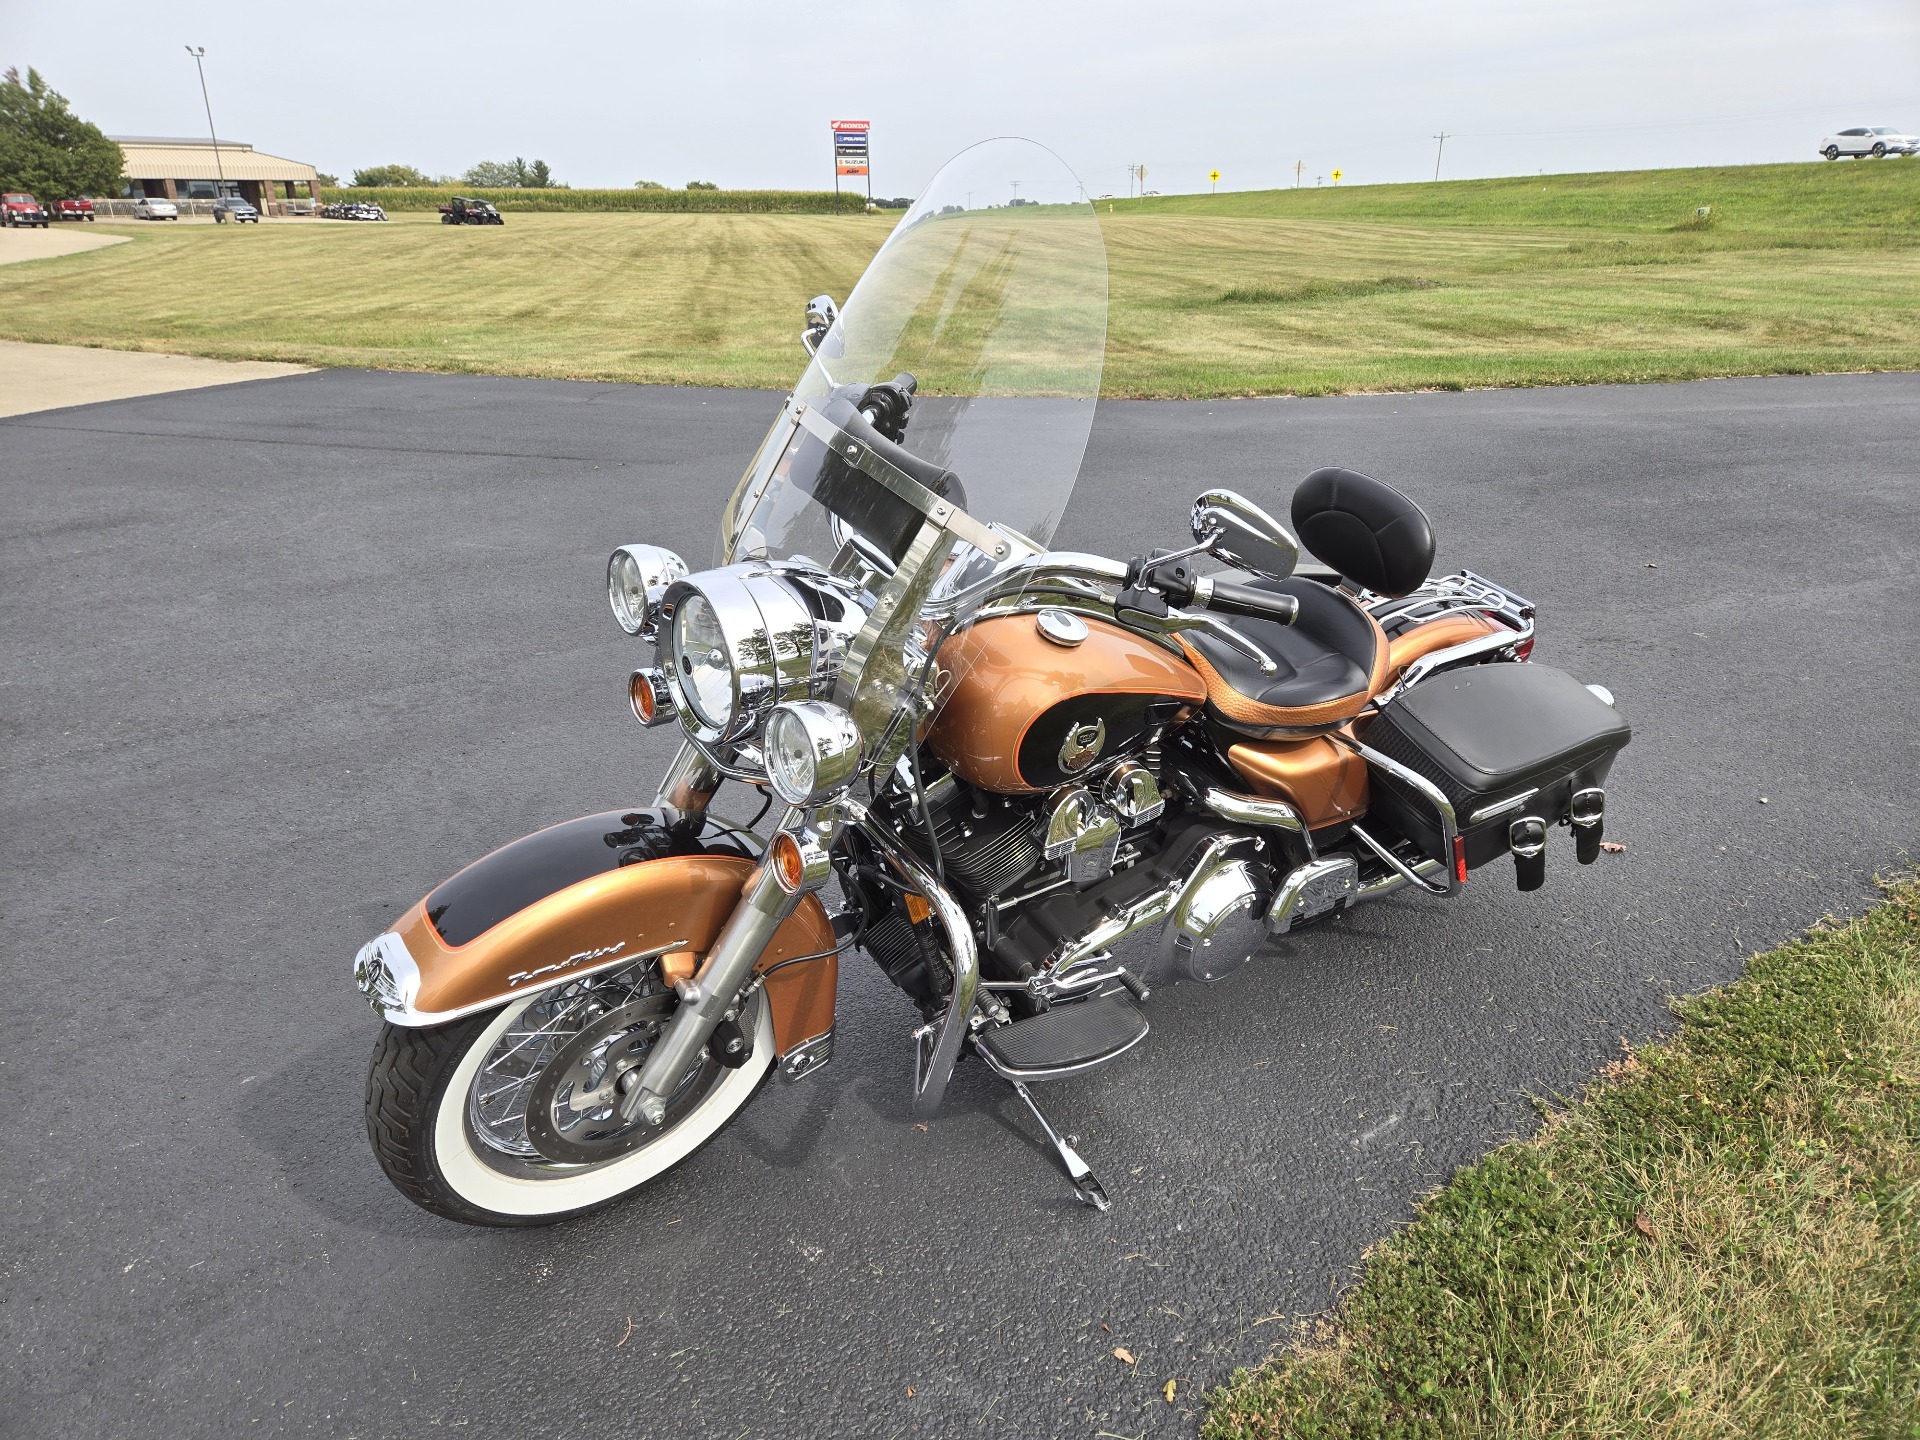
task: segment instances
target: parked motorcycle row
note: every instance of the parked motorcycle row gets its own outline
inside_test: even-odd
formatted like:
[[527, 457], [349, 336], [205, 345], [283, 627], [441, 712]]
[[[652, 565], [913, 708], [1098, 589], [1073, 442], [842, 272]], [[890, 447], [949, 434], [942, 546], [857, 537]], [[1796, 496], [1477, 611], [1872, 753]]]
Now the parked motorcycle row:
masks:
[[[1051, 548], [1087, 448], [1106, 352], [1108, 278], [1101, 226], [1071, 171], [1040, 145], [1002, 138], [966, 150], [937, 175], [883, 245], [842, 309], [822, 295], [807, 307], [807, 366], [723, 510], [710, 569], [651, 542], [622, 545], [609, 560], [609, 601], [620, 627], [647, 648], [626, 684], [636, 722], [678, 733], [679, 749], [650, 799], [551, 826], [475, 861], [411, 907], [355, 957], [355, 982], [384, 1021], [366, 1083], [366, 1122], [377, 1159], [400, 1192], [433, 1213], [475, 1225], [547, 1224], [630, 1194], [684, 1161], [740, 1113], [771, 1074], [802, 1081], [833, 1055], [842, 962], [871, 964], [906, 997], [899, 1039], [912, 1112], [934, 1114], [958, 1064], [1007, 1084], [1033, 1115], [1080, 1201], [1105, 1210], [1110, 1197], [1080, 1147], [1040, 1109], [1034, 1086], [1123, 1061], [1149, 1033], [1148, 1001], [1168, 984], [1219, 982], [1247, 964], [1279, 966], [1352, 907], [1398, 892], [1458, 904], [1473, 879], [1508, 866], [1522, 892], [1545, 884], [1556, 830], [1582, 866], [1601, 854], [1608, 774], [1631, 732], [1606, 691], [1532, 659], [1536, 614], [1528, 599], [1468, 569], [1434, 577], [1435, 536], [1425, 511], [1402, 490], [1354, 470], [1302, 462], [1284, 524], [1194, 457], [1190, 534], [1121, 559]], [[764, 827], [721, 819], [715, 797], [733, 784], [769, 816]]]

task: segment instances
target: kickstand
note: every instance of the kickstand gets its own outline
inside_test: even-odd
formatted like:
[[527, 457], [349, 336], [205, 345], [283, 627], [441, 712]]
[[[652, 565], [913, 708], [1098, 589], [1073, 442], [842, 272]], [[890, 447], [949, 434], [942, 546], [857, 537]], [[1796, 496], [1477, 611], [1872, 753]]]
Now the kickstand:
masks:
[[1098, 1211], [1107, 1212], [1111, 1203], [1104, 1190], [1085, 1161], [1064, 1136], [1055, 1130], [1037, 1104], [1026, 1084], [1017, 1080], [1008, 1081], [1031, 1111], [1053, 1144], [1072, 1184], [1077, 1198]]

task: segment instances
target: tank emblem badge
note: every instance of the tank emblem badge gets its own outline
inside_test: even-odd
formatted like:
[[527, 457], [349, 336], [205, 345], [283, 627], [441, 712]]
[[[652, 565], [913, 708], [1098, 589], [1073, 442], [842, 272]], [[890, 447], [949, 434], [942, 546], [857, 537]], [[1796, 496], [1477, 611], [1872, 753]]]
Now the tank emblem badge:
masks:
[[1069, 731], [1061, 746], [1058, 757], [1061, 770], [1067, 773], [1075, 773], [1086, 768], [1098, 757], [1104, 745], [1105, 735], [1104, 720], [1097, 718], [1092, 721], [1074, 725]]

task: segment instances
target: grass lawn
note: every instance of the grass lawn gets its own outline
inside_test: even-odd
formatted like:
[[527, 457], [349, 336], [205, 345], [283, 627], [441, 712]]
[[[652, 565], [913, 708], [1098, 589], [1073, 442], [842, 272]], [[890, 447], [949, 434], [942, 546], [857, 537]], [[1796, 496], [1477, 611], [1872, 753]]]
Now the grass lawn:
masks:
[[1681, 1034], [1627, 1058], [1528, 1142], [1510, 1144], [1463, 1171], [1425, 1202], [1413, 1225], [1372, 1249], [1361, 1281], [1332, 1320], [1301, 1332], [1291, 1352], [1210, 1395], [1206, 1440], [1264, 1437], [1625, 1437], [1910, 1440], [1920, 1435], [1920, 883], [1907, 882], [1867, 915], [1754, 958], [1739, 983], [1680, 1004]]
[[[1920, 160], [1544, 177], [1098, 202], [1113, 273], [1106, 393], [1174, 397], [1612, 381], [1920, 366]], [[137, 226], [132, 246], [0, 268], [0, 337], [323, 364], [675, 383], [784, 387], [799, 371], [800, 305], [820, 290], [844, 296], [893, 222], [893, 216], [513, 214], [504, 228], [440, 227], [429, 213], [374, 226], [296, 222], [256, 227]]]

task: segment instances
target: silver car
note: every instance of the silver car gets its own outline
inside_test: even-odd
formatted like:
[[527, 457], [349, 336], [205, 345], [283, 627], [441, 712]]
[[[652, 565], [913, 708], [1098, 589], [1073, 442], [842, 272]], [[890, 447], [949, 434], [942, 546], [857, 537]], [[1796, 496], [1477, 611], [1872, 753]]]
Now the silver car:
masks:
[[1844, 155], [1856, 158], [1910, 155], [1920, 151], [1920, 137], [1888, 127], [1853, 127], [1829, 136], [1822, 142], [1819, 153], [1829, 160], [1836, 160]]
[[152, 220], [169, 219], [178, 220], [179, 212], [175, 203], [164, 198], [144, 196], [135, 201], [134, 212], [136, 218]]

